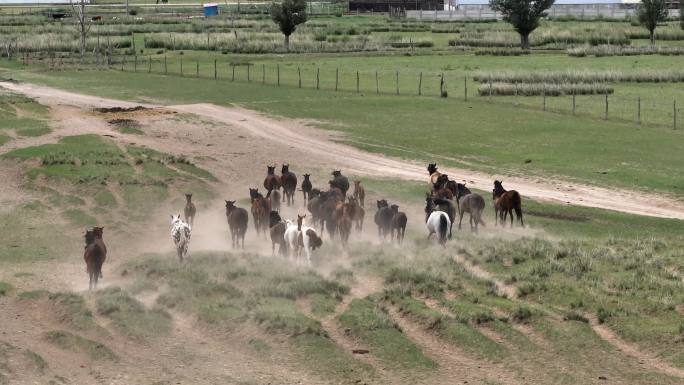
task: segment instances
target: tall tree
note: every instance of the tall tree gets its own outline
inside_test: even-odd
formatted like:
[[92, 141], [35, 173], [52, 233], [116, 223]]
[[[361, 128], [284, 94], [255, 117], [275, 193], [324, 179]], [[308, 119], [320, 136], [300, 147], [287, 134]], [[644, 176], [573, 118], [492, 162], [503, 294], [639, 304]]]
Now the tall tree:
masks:
[[658, 24], [666, 19], [668, 15], [668, 8], [666, 0], [642, 0], [641, 4], [638, 5], [637, 13], [639, 21], [649, 32], [651, 45], [655, 45], [655, 30]]
[[284, 36], [284, 46], [289, 52], [289, 37], [296, 29], [297, 25], [301, 24], [307, 21], [306, 4], [305, 0], [284, 0], [280, 3], [273, 3], [271, 7], [271, 15], [272, 19], [279, 27]]
[[90, 29], [91, 25], [88, 21], [85, 3], [85, 0], [77, 0], [77, 3], [74, 3], [74, 0], [70, 0], [71, 5], [74, 12], [77, 18], [77, 25], [76, 27], [79, 35], [80, 49], [80, 58], [82, 62], [85, 54], [86, 46], [86, 41], [87, 35]]
[[555, 0], [490, 0], [489, 4], [491, 9], [502, 14], [505, 21], [513, 25], [514, 29], [518, 32], [520, 36], [521, 48], [528, 49], [530, 45], [529, 40], [529, 36], [539, 25], [540, 19], [546, 15], [546, 11], [554, 4]]

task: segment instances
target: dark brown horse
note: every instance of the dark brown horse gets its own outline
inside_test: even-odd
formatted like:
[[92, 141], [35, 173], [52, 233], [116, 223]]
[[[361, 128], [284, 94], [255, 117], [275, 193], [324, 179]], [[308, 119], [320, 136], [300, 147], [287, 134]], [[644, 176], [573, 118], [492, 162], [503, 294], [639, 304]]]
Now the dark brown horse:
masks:
[[437, 177], [437, 181], [433, 183], [433, 187], [432, 191], [433, 197], [453, 200], [454, 194], [451, 189], [447, 187], [449, 180], [447, 174], [442, 174]]
[[499, 221], [505, 226], [506, 217], [510, 215], [511, 228], [513, 225], [513, 210], [516, 214], [517, 220], [519, 220], [522, 227], [524, 227], [523, 216], [521, 205], [521, 198], [519, 193], [514, 190], [508, 191], [502, 186], [502, 181], [494, 180], [493, 198], [495, 201], [494, 207], [495, 211], [495, 226]]
[[391, 232], [391, 223], [394, 213], [388, 204], [386, 200], [377, 200], [377, 207], [378, 209], [375, 214], [374, 219], [375, 222], [378, 227], [378, 234], [380, 238], [385, 239]]
[[232, 246], [234, 248], [239, 247], [241, 242], [242, 249], [244, 249], [244, 239], [247, 231], [248, 223], [248, 214], [245, 209], [235, 206], [235, 201], [230, 201], [226, 200], [226, 217], [231, 232]]
[[267, 166], [267, 175], [264, 181], [264, 187], [267, 191], [267, 197], [270, 197], [272, 190], [276, 190], [280, 189], [281, 185], [280, 177], [275, 174], [275, 165], [271, 166]]
[[311, 199], [311, 191], [314, 189], [310, 180], [310, 174], [304, 174], [304, 180], [302, 181], [301, 188], [304, 198], [304, 203], [306, 206], [307, 202]]
[[340, 173], [342, 171], [337, 170], [332, 172], [333, 180], [329, 181], [331, 187], [337, 188], [341, 191], [343, 195], [342, 199], [345, 200], [346, 194], [350, 187], [348, 178]]
[[285, 198], [287, 201], [287, 205], [290, 206], [294, 203], [294, 197], [297, 186], [297, 178], [295, 174], [289, 170], [289, 164], [283, 164], [282, 166], [280, 180], [282, 186], [284, 190], [283, 202], [285, 202]]
[[102, 266], [106, 259], [107, 250], [102, 238], [103, 234], [103, 227], [94, 227], [93, 230], [87, 230], [85, 236], [86, 246], [85, 244], [84, 258], [87, 268], [87, 272], [89, 276], [89, 289], [91, 290], [97, 287], [98, 280], [102, 275]]
[[362, 231], [365, 214], [365, 209], [361, 206], [359, 204], [357, 199], [353, 197], [348, 197], [348, 204], [352, 220], [355, 224], [355, 229], [358, 231]]
[[273, 210], [270, 213], [269, 224], [269, 228], [270, 236], [272, 243], [272, 254], [275, 255], [275, 248], [276, 244], [279, 245], [279, 254], [282, 256], [287, 256], [287, 244], [284, 237], [285, 232], [287, 228], [287, 223], [283, 221], [278, 212]]
[[404, 239], [407, 222], [407, 217], [405, 213], [399, 211], [398, 205], [394, 204], [390, 206], [393, 213], [393, 217], [391, 221], [391, 239], [394, 240], [394, 234], [396, 230], [397, 243], [402, 244]]
[[187, 223], [192, 227], [196, 213], [196, 207], [192, 201], [192, 194], [185, 194], [186, 198], [186, 205], [184, 209], [184, 214], [186, 223]]
[[254, 221], [257, 234], [258, 236], [262, 231], [264, 234], [267, 232], [269, 223], [269, 214], [271, 210], [270, 201], [255, 189], [250, 188], [251, 207], [251, 211]]
[[342, 204], [342, 209], [337, 211], [337, 224], [337, 228], [340, 234], [340, 237], [343, 248], [346, 249], [351, 232], [352, 226], [352, 217], [354, 213], [354, 206], [348, 203]]

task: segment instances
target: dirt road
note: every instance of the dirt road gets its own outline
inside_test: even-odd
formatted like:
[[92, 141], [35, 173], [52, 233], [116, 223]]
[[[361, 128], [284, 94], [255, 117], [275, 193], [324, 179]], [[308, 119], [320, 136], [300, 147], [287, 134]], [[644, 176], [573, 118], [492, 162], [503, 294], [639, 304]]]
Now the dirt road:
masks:
[[[224, 107], [203, 103], [186, 105], [164, 106], [169, 110], [195, 115], [219, 125], [229, 125], [235, 129], [228, 134], [216, 128], [211, 134], [205, 133], [188, 137], [186, 142], [176, 143], [175, 148], [188, 150], [188, 143], [195, 145], [195, 151], [184, 152], [191, 156], [193, 152], [209, 156], [224, 157], [228, 148], [235, 154], [249, 154], [255, 145], [263, 145], [304, 154], [317, 166], [327, 165], [343, 169], [346, 173], [376, 177], [387, 177], [418, 181], [428, 181], [425, 165], [431, 158], [419, 163], [369, 153], [335, 142], [335, 133], [314, 129], [298, 121], [271, 117], [246, 109], [234, 107]], [[684, 203], [668, 197], [634, 191], [609, 189], [560, 180], [551, 182], [534, 179], [505, 176], [506, 188], [519, 190], [524, 196], [535, 199], [605, 209], [634, 214], [657, 217], [684, 219]], [[20, 83], [0, 82], [0, 87], [38, 99], [41, 103], [51, 106], [67, 105], [84, 109], [115, 106], [130, 107], [141, 104], [114, 100], [68, 92], [48, 87]], [[493, 180], [496, 176], [464, 169], [443, 168], [441, 171], [467, 181], [469, 186], [487, 191], [491, 189]], [[261, 140], [255, 141], [238, 141], [236, 131], [243, 131]], [[27, 144], [16, 141], [14, 145], [21, 147]], [[11, 149], [3, 147], [1, 153]]]

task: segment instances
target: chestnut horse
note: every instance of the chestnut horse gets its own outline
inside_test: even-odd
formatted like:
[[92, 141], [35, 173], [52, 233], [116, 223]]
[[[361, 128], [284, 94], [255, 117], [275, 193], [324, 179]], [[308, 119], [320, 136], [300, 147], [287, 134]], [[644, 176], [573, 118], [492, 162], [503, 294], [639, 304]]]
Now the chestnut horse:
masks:
[[267, 191], [266, 197], [270, 197], [272, 190], [276, 190], [280, 189], [281, 185], [280, 177], [275, 174], [275, 165], [271, 166], [267, 166], [267, 175], [264, 181], [264, 187]]
[[510, 215], [511, 227], [513, 226], [513, 212], [515, 209], [516, 216], [522, 227], [524, 227], [523, 216], [521, 206], [521, 198], [519, 193], [515, 190], [507, 191], [502, 185], [502, 181], [494, 180], [493, 198], [495, 201], [494, 207], [495, 211], [495, 225], [500, 221], [504, 226], [507, 215]]
[[429, 180], [428, 184], [429, 186], [430, 192], [434, 192], [434, 185], [438, 180], [438, 178], [442, 175], [441, 173], [437, 171], [437, 167], [436, 163], [432, 163], [428, 164], [427, 169], [429, 176]]
[[107, 250], [102, 238], [103, 232], [103, 227], [94, 227], [93, 230], [87, 230], [85, 236], [86, 246], [85, 244], [84, 258], [87, 268], [87, 272], [89, 276], [89, 291], [97, 287], [98, 280], [102, 275], [101, 269], [106, 259]]
[[251, 211], [254, 221], [257, 234], [258, 235], [262, 232], [266, 233], [269, 227], [269, 218], [271, 207], [269, 199], [265, 198], [262, 194], [258, 192], [258, 189], [254, 189], [250, 188], [251, 207]]

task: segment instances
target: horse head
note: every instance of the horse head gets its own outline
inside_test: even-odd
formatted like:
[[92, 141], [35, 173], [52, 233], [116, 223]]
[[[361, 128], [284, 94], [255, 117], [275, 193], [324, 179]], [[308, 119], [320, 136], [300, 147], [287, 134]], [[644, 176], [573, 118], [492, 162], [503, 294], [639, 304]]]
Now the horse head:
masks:
[[250, 196], [252, 202], [254, 202], [255, 199], [259, 198], [260, 194], [258, 191], [258, 188], [249, 188]]
[[275, 165], [271, 166], [267, 166], [267, 175], [274, 175], [275, 173]]
[[380, 200], [377, 200], [377, 208], [380, 209], [387, 207], [388, 207], [388, 202], [384, 199]]
[[342, 175], [340, 170], [336, 170], [334, 171], [333, 171], [331, 175], [334, 177], [338, 177]]
[[85, 245], [87, 246], [94, 242], [95, 238], [95, 234], [94, 234], [93, 230], [89, 230], [87, 228], [84, 236], [85, 240]]
[[104, 227], [93, 227], [93, 229], [92, 231], [95, 238], [100, 238], [100, 240], [103, 236], [103, 231]]
[[297, 221], [298, 231], [301, 231], [302, 223], [303, 225], [303, 219], [306, 217], [306, 213], [305, 215], [299, 215], [298, 213], [297, 218], [298, 216]]
[[427, 170], [429, 174], [430, 175], [435, 174], [433, 173], [437, 172], [437, 167], [436, 163], [429, 163], [427, 167]]
[[398, 213], [399, 206], [395, 204], [392, 204], [390, 207], [393, 213], [394, 212], [395, 214]]
[[357, 187], [357, 190], [360, 186], [361, 181], [357, 180], [355, 180], [353, 182], [356, 189]]
[[192, 195], [192, 193], [187, 193], [185, 194], [186, 200], [187, 202], [191, 202], [192, 198], [193, 193]]
[[289, 164], [283, 164], [281, 170], [281, 174], [284, 174], [289, 172]]
[[172, 213], [171, 217], [171, 221], [172, 225], [177, 223], [181, 221], [180, 216], [180, 214], [174, 215]]
[[321, 195], [321, 193], [320, 189], [314, 188], [313, 188], [309, 194], [310, 199]]
[[310, 174], [303, 174], [305, 182], [306, 181], [308, 181], [310, 177]]
[[501, 195], [506, 192], [506, 191], [502, 184], [503, 181], [501, 181], [495, 180], [494, 183], [493, 195], [493, 199], [495, 199], [499, 197]]

